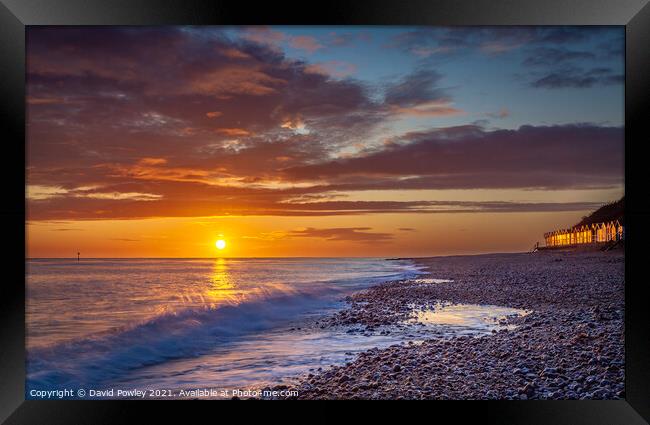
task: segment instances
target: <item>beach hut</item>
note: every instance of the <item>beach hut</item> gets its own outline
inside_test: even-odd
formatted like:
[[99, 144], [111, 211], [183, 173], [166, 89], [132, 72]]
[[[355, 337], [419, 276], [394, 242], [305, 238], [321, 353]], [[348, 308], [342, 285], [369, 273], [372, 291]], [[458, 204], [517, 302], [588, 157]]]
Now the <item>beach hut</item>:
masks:
[[596, 242], [606, 242], [607, 233], [607, 229], [605, 223], [600, 223], [596, 225], [596, 233], [597, 237], [596, 238]]
[[584, 244], [591, 243], [592, 241], [592, 233], [591, 229], [588, 225], [584, 225], [579, 227], [574, 229], [574, 230], [576, 234], [576, 243], [579, 244]]
[[624, 227], [621, 223], [617, 221], [618, 225], [617, 226], [617, 234], [618, 240], [624, 240]]

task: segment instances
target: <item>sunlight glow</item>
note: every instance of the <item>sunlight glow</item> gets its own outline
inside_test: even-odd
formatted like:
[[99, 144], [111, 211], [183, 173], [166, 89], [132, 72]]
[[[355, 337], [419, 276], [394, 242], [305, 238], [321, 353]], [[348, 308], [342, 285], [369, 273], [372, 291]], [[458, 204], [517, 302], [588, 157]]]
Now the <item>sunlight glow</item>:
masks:
[[218, 258], [215, 262], [210, 284], [205, 294], [211, 308], [214, 308], [225, 303], [237, 304], [243, 300], [244, 296], [244, 291], [238, 289], [231, 278], [227, 261], [222, 258]]
[[218, 240], [217, 240], [215, 244], [217, 248], [217, 249], [222, 250], [226, 247], [226, 242], [224, 240], [220, 239]]

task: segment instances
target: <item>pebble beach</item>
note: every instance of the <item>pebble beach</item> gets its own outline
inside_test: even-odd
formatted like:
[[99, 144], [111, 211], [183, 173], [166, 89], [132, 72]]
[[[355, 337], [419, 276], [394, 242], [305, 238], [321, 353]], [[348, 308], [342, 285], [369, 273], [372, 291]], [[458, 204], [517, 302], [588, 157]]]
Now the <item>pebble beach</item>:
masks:
[[320, 321], [317, 326], [360, 329], [364, 332], [387, 332], [412, 317], [418, 309], [435, 310], [441, 303], [503, 306], [525, 310], [527, 314], [500, 319], [505, 326], [486, 335], [441, 337], [435, 334], [418, 342], [366, 350], [344, 365], [331, 367], [302, 376], [293, 388], [300, 399], [624, 399], [624, 249], [604, 252], [597, 250], [553, 250], [524, 253], [424, 258], [412, 260], [426, 272], [425, 278], [382, 283], [348, 297], [348, 308]]

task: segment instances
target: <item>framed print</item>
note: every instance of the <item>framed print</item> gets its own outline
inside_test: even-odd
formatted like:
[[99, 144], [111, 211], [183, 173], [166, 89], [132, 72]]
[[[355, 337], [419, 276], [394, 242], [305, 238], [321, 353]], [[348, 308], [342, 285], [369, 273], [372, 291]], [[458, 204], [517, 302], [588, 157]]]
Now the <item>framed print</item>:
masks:
[[6, 119], [4, 216], [8, 235], [2, 304], [2, 419], [9, 423], [131, 423], [136, 413], [171, 412], [183, 401], [209, 400], [231, 409], [233, 400], [263, 401], [268, 410], [307, 400], [425, 400], [461, 419], [473, 416], [489, 423], [644, 424], [650, 416], [647, 311], [642, 270], [648, 203], [644, 188], [648, 57], [650, 7], [645, 1], [575, 2], [327, 2], [310, 14], [304, 8], [212, 2], [2, 2], [3, 107]]

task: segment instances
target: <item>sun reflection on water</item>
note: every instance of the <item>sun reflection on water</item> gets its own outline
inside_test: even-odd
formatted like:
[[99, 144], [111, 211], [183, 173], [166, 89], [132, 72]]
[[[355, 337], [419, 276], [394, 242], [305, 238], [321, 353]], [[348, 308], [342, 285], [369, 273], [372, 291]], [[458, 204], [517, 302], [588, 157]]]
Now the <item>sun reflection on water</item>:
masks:
[[228, 260], [224, 258], [216, 258], [210, 280], [210, 284], [206, 292], [206, 297], [211, 307], [214, 307], [225, 303], [232, 304], [236, 304], [242, 301], [244, 292], [238, 289], [232, 278], [231, 274], [229, 270]]

